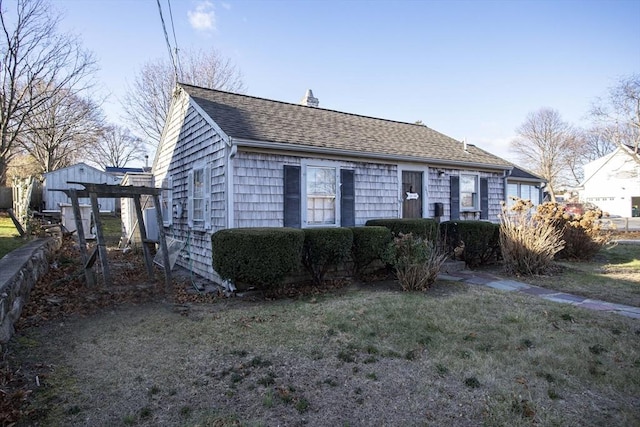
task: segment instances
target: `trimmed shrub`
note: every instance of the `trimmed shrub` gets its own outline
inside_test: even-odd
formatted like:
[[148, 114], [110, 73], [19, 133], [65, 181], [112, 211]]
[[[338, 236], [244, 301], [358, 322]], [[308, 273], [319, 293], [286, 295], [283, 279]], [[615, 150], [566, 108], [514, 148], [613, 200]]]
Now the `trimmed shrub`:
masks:
[[386, 249], [392, 238], [391, 232], [387, 227], [377, 226], [366, 226], [362, 227], [350, 227], [353, 234], [352, 258], [354, 265], [354, 270], [356, 274], [361, 272], [374, 261], [378, 260], [382, 260]]
[[499, 248], [499, 240], [500, 226], [486, 221], [468, 220], [458, 220], [456, 221], [447, 221], [440, 224], [440, 232], [448, 253], [453, 254], [459, 250], [461, 250], [459, 257], [464, 260], [466, 265], [470, 267], [476, 267], [497, 259]]
[[441, 268], [448, 256], [446, 252], [435, 242], [431, 241], [409, 234], [401, 234], [389, 244], [385, 261], [393, 266], [396, 276], [403, 290], [408, 291], [424, 291], [430, 288], [435, 281]]
[[302, 259], [303, 264], [312, 277], [315, 284], [321, 284], [328, 269], [333, 266], [336, 266], [348, 260], [350, 255], [353, 243], [353, 232], [348, 228], [322, 227], [324, 228], [316, 228], [304, 229], [304, 243]]
[[558, 229], [552, 221], [548, 222], [538, 220], [529, 213], [534, 205], [528, 200], [517, 200], [514, 206], [509, 210], [503, 201], [500, 230], [500, 239], [501, 253], [505, 263], [505, 267], [508, 272], [521, 275], [535, 275], [545, 273], [553, 263], [554, 256], [565, 246], [562, 237], [562, 231]]
[[223, 279], [231, 281], [235, 284], [242, 283], [263, 288], [267, 288], [281, 283], [285, 276], [299, 268], [305, 236], [303, 230], [291, 228], [238, 228], [221, 230], [212, 235], [212, 247], [213, 267]]
[[368, 226], [383, 226], [388, 228], [396, 238], [401, 234], [411, 234], [417, 237], [431, 241], [436, 241], [438, 236], [438, 224], [434, 219], [426, 218], [401, 218], [392, 218], [390, 219], [376, 219], [368, 220], [365, 225]]

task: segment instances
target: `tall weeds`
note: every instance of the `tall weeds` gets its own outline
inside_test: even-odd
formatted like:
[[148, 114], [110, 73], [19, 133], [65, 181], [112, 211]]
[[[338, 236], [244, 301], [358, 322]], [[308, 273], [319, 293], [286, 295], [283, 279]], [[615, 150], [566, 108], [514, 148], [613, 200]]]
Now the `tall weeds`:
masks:
[[529, 200], [517, 200], [515, 205], [510, 209], [503, 202], [500, 229], [500, 244], [506, 270], [510, 273], [522, 275], [533, 275], [545, 273], [552, 264], [555, 255], [564, 248], [565, 243], [562, 237], [562, 229], [558, 229], [554, 221], [543, 221], [530, 213], [533, 207]]

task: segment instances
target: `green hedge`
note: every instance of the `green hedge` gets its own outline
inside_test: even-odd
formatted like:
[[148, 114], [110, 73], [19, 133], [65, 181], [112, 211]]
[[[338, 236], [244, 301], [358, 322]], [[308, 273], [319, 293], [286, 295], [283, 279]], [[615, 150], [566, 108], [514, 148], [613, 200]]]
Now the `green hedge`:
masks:
[[373, 261], [381, 260], [387, 247], [392, 240], [392, 235], [390, 231], [387, 227], [379, 226], [361, 226], [350, 228], [353, 234], [352, 258], [354, 265], [354, 270], [356, 274], [361, 273], [363, 269], [370, 265]]
[[230, 280], [235, 284], [242, 283], [264, 288], [279, 284], [287, 274], [291, 273], [299, 268], [306, 233], [299, 229], [289, 228], [238, 228], [221, 230], [212, 235], [212, 247], [213, 267], [223, 279]]
[[376, 219], [368, 220], [365, 225], [368, 226], [383, 226], [388, 228], [394, 236], [398, 236], [400, 233], [405, 234], [412, 233], [415, 237], [419, 237], [431, 241], [435, 241], [437, 238], [438, 224], [434, 219], [426, 218], [406, 219], [404, 218], [400, 219], [396, 218], [394, 219]]
[[464, 242], [464, 248], [462, 252], [462, 258], [468, 266], [474, 267], [485, 264], [496, 259], [499, 251], [499, 234], [500, 226], [486, 221], [462, 220], [455, 221], [447, 221], [440, 224], [440, 228], [441, 236], [449, 253], [453, 253], [455, 248], [460, 247]]
[[304, 229], [304, 246], [302, 260], [304, 266], [308, 270], [316, 284], [321, 284], [328, 269], [333, 266], [336, 266], [348, 260], [352, 249], [353, 241], [353, 233], [351, 229], [347, 228], [322, 227], [324, 228], [318, 228]]

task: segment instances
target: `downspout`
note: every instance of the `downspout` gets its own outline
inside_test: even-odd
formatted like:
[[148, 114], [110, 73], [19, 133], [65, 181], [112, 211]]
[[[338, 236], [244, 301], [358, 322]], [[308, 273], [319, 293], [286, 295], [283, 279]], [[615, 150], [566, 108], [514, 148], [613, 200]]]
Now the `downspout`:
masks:
[[504, 175], [503, 182], [504, 180], [503, 191], [503, 199], [505, 203], [506, 206], [508, 206], [508, 179], [511, 174], [513, 169], [509, 169], [504, 171]]
[[234, 173], [233, 160], [237, 153], [237, 145], [233, 144], [233, 138], [229, 137], [230, 147], [227, 157], [226, 166], [226, 181], [227, 185], [226, 192], [227, 195], [226, 200], [227, 204], [226, 208], [227, 214], [227, 222], [226, 227], [227, 229], [234, 228], [234, 180]]

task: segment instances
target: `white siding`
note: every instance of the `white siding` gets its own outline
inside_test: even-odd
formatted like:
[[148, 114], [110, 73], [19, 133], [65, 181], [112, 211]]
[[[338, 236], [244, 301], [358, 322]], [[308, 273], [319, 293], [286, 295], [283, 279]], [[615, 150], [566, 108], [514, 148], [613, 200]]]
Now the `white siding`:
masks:
[[629, 156], [618, 149], [613, 153], [596, 160], [584, 166], [585, 177], [584, 188], [580, 193], [580, 200], [584, 202], [590, 202], [611, 215], [618, 215], [624, 217], [631, 217], [632, 211], [632, 197], [640, 197], [640, 166]]
[[[130, 242], [133, 246], [139, 246], [141, 242], [134, 200], [131, 198], [120, 198], [121, 208], [122, 231], [122, 235], [125, 245]], [[123, 179], [121, 185], [126, 186], [145, 186], [149, 187], [153, 186], [153, 176], [148, 173], [126, 173]], [[152, 197], [148, 196], [141, 196], [141, 207], [143, 211], [148, 208], [152, 208], [154, 205]]]
[[[49, 189], [65, 189], [72, 188], [83, 189], [82, 185], [67, 184], [68, 181], [92, 183], [104, 183], [112, 185], [116, 185], [120, 182], [117, 177], [82, 163], [78, 163], [69, 167], [61, 169], [44, 174], [43, 193], [43, 199], [46, 210], [59, 210], [60, 204], [70, 204], [71, 200], [63, 192], [55, 191], [49, 191]], [[111, 198], [99, 198], [98, 202], [100, 206], [100, 210], [114, 212], [115, 206], [115, 200]], [[81, 204], [90, 204], [89, 198], [79, 199]]]

